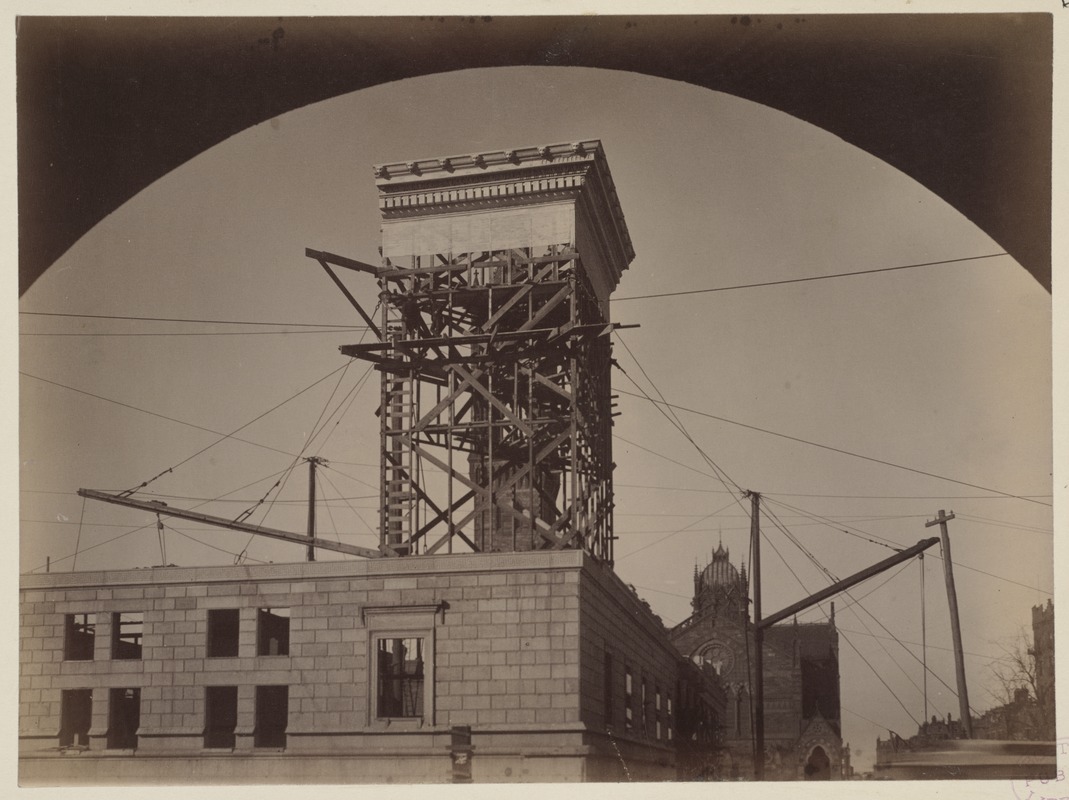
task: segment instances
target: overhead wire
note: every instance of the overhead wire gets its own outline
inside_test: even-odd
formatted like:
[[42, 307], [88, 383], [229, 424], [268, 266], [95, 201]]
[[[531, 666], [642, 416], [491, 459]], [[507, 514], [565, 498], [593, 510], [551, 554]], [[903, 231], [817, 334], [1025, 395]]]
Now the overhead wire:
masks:
[[[613, 433], [613, 438], [630, 446], [638, 449], [703, 476], [717, 481], [717, 476], [701, 470], [634, 442], [616, 433]], [[735, 494], [729, 490], [726, 490], [722, 493]]]
[[1006, 252], [997, 253], [895, 266], [822, 275], [767, 281], [756, 283], [707, 288], [613, 298], [614, 303], [643, 299], [649, 299], [711, 293], [817, 281], [883, 273], [987, 259], [1008, 256]]
[[912, 721], [919, 728], [920, 724], [917, 720], [897, 695], [891, 689], [889, 685], [880, 674], [865, 657], [852, 641], [844, 634], [840, 633], [843, 639], [866, 665], [870, 670], [884, 686], [889, 691]]
[[72, 570], [76, 568], [77, 558], [79, 553], [82, 528], [82, 524], [84, 520], [84, 512], [86, 503], [86, 499], [84, 496], [82, 499], [81, 509], [78, 526], [78, 530], [74, 555]]
[[668, 404], [664, 401], [655, 400], [646, 394], [640, 395], [620, 389], [615, 389], [618, 393], [646, 400], [656, 405], [664, 403], [678, 410], [791, 441], [920, 475], [972, 488], [1039, 505], [1048, 506], [1053, 505], [1036, 499], [1036, 495], [1021, 495], [996, 489], [903, 465], [836, 447], [815, 442], [720, 416], [675, 404]]
[[892, 730], [890, 727], [874, 721], [867, 717], [845, 706], [840, 703], [840, 709], [861, 719], [878, 728], [890, 731]]
[[[109, 403], [178, 424], [228, 439], [268, 450], [292, 457], [293, 453], [239, 437], [183, 420], [154, 412], [131, 404], [116, 400], [31, 374], [20, 370], [20, 375], [48, 384]], [[322, 380], [331, 377], [327, 375]]]
[[[918, 656], [910, 649], [872, 613], [863, 605], [855, 602], [854, 606], [861, 609], [869, 617], [895, 641], [899, 644], [906, 653], [921, 665], [923, 670], [941, 683], [954, 698], [958, 698], [958, 693], [936, 672], [929, 667], [922, 658]], [[852, 605], [850, 609], [858, 621], [868, 630], [868, 628], [857, 613]], [[970, 706], [970, 711], [979, 716], [978, 712]], [[874, 637], [879, 641], [881, 637]]]
[[[848, 638], [844, 634], [843, 638], [884, 686], [914, 723], [919, 726], [919, 723], [896, 693], [873, 666]], [[761, 535], [773, 550], [801, 588], [807, 595], [812, 594], [798, 575], [768, 536], [762, 530]], [[817, 606], [827, 618], [827, 613], [822, 606]], [[891, 661], [902, 669], [892, 657]]]
[[[905, 676], [918, 692], [921, 690], [916, 686], [916, 683], [906, 670], [904, 668], [892, 654], [877, 640], [877, 641], [881, 648], [886, 654], [889, 659], [898, 667], [900, 672]], [[868, 535], [862, 535], [857, 538], [861, 538], [872, 543], [880, 544], [888, 548], [895, 550], [901, 550], [901, 548], [894, 547], [894, 545], [879, 541], [875, 538]], [[815, 557], [808, 553], [802, 546], [800, 542], [794, 539], [795, 544], [806, 553], [809, 558], [821, 569], [826, 572], [827, 572]], [[628, 378], [639, 390], [644, 395], [646, 399], [652, 402], [656, 405], [656, 401], [649, 397], [645, 390], [640, 387], [631, 377], [630, 375], [626, 374], [626, 372], [621, 369]], [[921, 661], [921, 665], [927, 673], [930, 673], [943, 684], [949, 690], [948, 684], [938, 675], [931, 671], [927, 664]], [[860, 603], [851, 596], [848, 590], [846, 594], [853, 601], [852, 605], [856, 605], [864, 611], [871, 616], [865, 607], [865, 606]], [[858, 621], [862, 624], [863, 627], [867, 628], [865, 621], [858, 616], [856, 610], [851, 609], [853, 614], [857, 617]], [[638, 361], [634, 357], [634, 355], [626, 345], [626, 343], [622, 341], [621, 337], [620, 341], [624, 344], [624, 348], [628, 351], [632, 358], [638, 365]], [[917, 659], [916, 655], [912, 651], [907, 648], [906, 649], [903, 645], [903, 649], [907, 650], [907, 651], [912, 658]], [[894, 637], [894, 634], [890, 634], [890, 631], [878, 620], [876, 620], [880, 625], [886, 632]], [[691, 443], [697, 447], [697, 444], [693, 440], [691, 436], [687, 434], [683, 434], [687, 437], [687, 440], [693, 442]], [[972, 488], [978, 488], [984, 491], [996, 491], [998, 490], [993, 490], [983, 487], [976, 487], [971, 485]], [[785, 526], [783, 526], [784, 532], [788, 537], [793, 538], [788, 531]], [[661, 541], [665, 541], [662, 539], [657, 542], [653, 542], [645, 547], [653, 547], [653, 544], [659, 543]], [[806, 516], [809, 516], [808, 512], [803, 511], [800, 509], [798, 510]], [[666, 402], [663, 395], [662, 396], [659, 390], [659, 394], [662, 398], [662, 402]], [[896, 696], [896, 701], [898, 701], [902, 706], [901, 699]], [[915, 723], [917, 721], [912, 716], [912, 714], [910, 714], [911, 719], [913, 719]], [[646, 376], [647, 380], [649, 380], [649, 375], [644, 372]], [[831, 521], [824, 519], [825, 524]], [[834, 529], [842, 529], [835, 526], [833, 526]], [[848, 642], [852, 648], [853, 647], [853, 643]], [[861, 652], [858, 651], [858, 656], [861, 656]], [[725, 483], [725, 490], [729, 489], [728, 488]], [[654, 453], [654, 455], [660, 455], [660, 453]], [[641, 366], [639, 363], [639, 368], [641, 371]], [[667, 459], [670, 461], [676, 461], [671, 459]], [[684, 466], [681, 462], [676, 462]], [[662, 410], [662, 414], [666, 416], [663, 411]], [[693, 467], [686, 467], [692, 469], [693, 471]], [[700, 475], [700, 471], [695, 470], [695, 472], [699, 472]], [[950, 690], [952, 694], [955, 691]], [[797, 581], [797, 577], [795, 574], [795, 578]], [[678, 429], [682, 426], [677, 426]], [[790, 569], [789, 564], [787, 569]], [[662, 456], [662, 458], [668, 458], [663, 456]], [[1046, 504], [1039, 504], [1042, 505], [1048, 505]], [[625, 394], [631, 394], [630, 392]], [[646, 447], [641, 449], [647, 449]], [[645, 550], [647, 548], [641, 548]], [[831, 574], [829, 571], [827, 574]], [[877, 619], [874, 616], [873, 619]], [[1005, 492], [1001, 494], [1006, 494]], [[668, 536], [664, 538], [669, 538]], [[1008, 578], [1004, 580], [1009, 580]], [[786, 565], [786, 559], [785, 562]], [[909, 711], [906, 712], [909, 713]], [[651, 383], [652, 385], [652, 380]], [[723, 483], [723, 478], [722, 481]], [[676, 534], [671, 534], [674, 535]], [[774, 549], [774, 544], [773, 547]], [[793, 570], [792, 573], [793, 575]], [[889, 691], [889, 686], [888, 689]], [[903, 707], [904, 709], [904, 704]], [[870, 632], [871, 635], [871, 631]], [[864, 657], [863, 658], [864, 661]]]
[[[718, 465], [715, 465], [701, 449], [689, 434], [685, 430], [682, 425], [681, 421], [678, 420], [677, 416], [674, 421], [658, 405], [657, 401], [653, 400], [638, 383], [621, 368], [621, 370], [625, 375], [636, 387], [642, 394], [646, 399], [655, 404], [664, 416], [669, 419], [680, 432], [684, 434], [685, 438], [687, 438], [695, 447], [707, 462], [711, 465], [719, 478], [721, 470]], [[786, 536], [790, 539], [806, 554], [807, 558], [826, 574], [830, 578], [834, 581], [836, 580], [833, 574], [828, 570], [810, 553], [801, 544], [786, 528], [787, 527], [783, 525], [777, 519], [775, 524], [782, 529]], [[639, 368], [642, 372], [645, 378], [649, 381], [651, 385], [661, 398], [661, 402], [667, 406], [671, 406], [673, 404], [668, 404], [663, 395], [656, 387], [656, 386], [642, 367], [641, 365], [627, 346], [626, 344], [617, 332], [617, 337], [619, 341], [623, 344], [629, 355]], [[892, 661], [907, 678], [910, 682], [919, 691], [921, 690], [917, 687], [915, 683], [903, 667], [898, 662], [889, 651], [887, 651], [883, 646], [881, 642], [880, 645], [881, 647], [887, 655]], [[789, 570], [799, 582], [805, 591], [804, 584], [800, 580], [793, 570], [783, 557], [780, 555], [776, 549], [774, 544], [769, 541], [770, 544], [780, 557]], [[913, 719], [915, 723], [917, 721], [908, 710], [899, 698], [895, 694], [895, 699], [902, 705], [907, 714], [909, 714], [911, 719]], [[852, 605], [857, 606], [864, 610], [868, 613], [866, 609], [847, 592], [843, 592], [854, 601]], [[987, 487], [983, 487], [969, 484], [970, 488], [975, 488], [980, 489], [984, 491], [993, 491], [997, 492], [999, 490], [994, 490]], [[857, 615], [856, 611], [852, 611], [862, 625], [863, 627], [867, 627], [866, 623]], [[867, 540], [877, 544], [883, 544], [883, 546], [890, 546], [877, 541], [874, 539], [869, 539]], [[733, 495], [733, 501], [741, 504], [741, 500]], [[725, 490], [728, 488], [726, 482], [724, 482], [724, 478], [720, 478], [722, 483], [723, 481]], [[659, 542], [664, 540], [663, 539], [651, 544], [645, 547], [649, 547], [659, 543]], [[889, 633], [891, 633], [886, 627], [879, 623], [883, 629]], [[739, 489], [738, 485], [734, 481], [730, 482], [738, 489]], [[915, 658], [917, 657], [911, 652], [907, 649], [908, 653]], [[864, 660], [864, 656], [861, 655], [860, 651], [857, 651], [859, 656]], [[688, 410], [692, 411], [694, 410], [677, 407], [683, 410]], [[852, 647], [854, 647], [852, 643], [848, 642]], [[940, 677], [936, 676], [941, 682], [942, 682]], [[694, 412], [699, 414], [702, 412]], [[890, 686], [886, 687], [890, 690]], [[900, 466], [898, 465], [891, 465], [894, 466]], [[677, 408], [674, 405], [673, 408]], [[792, 436], [787, 438], [793, 438]], [[855, 453], [850, 455], [856, 455]], [[934, 477], [940, 477], [939, 475]], [[1009, 494], [1007, 493], [1001, 493], [1004, 494]], [[904, 469], [909, 469], [908, 467]], [[687, 527], [692, 527], [691, 525]], [[675, 535], [674, 533], [670, 535]], [[622, 391], [623, 390], [617, 390]], [[730, 478], [727, 479], [730, 480]], [[881, 680], [882, 683], [882, 677]]]
[[[79, 522], [72, 520], [21, 519], [18, 521], [29, 524], [71, 526], [76, 526]], [[83, 527], [88, 528], [129, 528], [129, 524], [94, 522], [84, 523]], [[319, 503], [325, 507], [328, 505], [333, 508], [339, 508], [333, 501]], [[192, 530], [203, 529], [202, 528], [183, 528], [183, 530]], [[210, 499], [208, 503], [219, 502]], [[301, 502], [306, 505], [307, 499]]]
[[[910, 646], [921, 647], [921, 643], [891, 636], [883, 636], [871, 632], [851, 630], [837, 624], [835, 630], [857, 636], [861, 636], [888, 641], [897, 641], [901, 644]], [[692, 600], [692, 596], [680, 594], [680, 593], [637, 584], [633, 584], [635, 588], [689, 601]], [[892, 576], [856, 600], [863, 600], [908, 568], [911, 562], [906, 562]], [[1006, 660], [1007, 656], [999, 656], [969, 651], [963, 651], [965, 655], [990, 661], [997, 660]], [[927, 648], [949, 652], [953, 652], [955, 648], [928, 644]], [[802, 615], [810, 611], [817, 612], [823, 612], [823, 608], [819, 606], [815, 606], [798, 613]], [[839, 609], [840, 611], [850, 608], [853, 603], [844, 603]]]
[[684, 437], [696, 449], [700, 456], [714, 472], [717, 478], [724, 486], [727, 491], [729, 482], [737, 491], [736, 501], [745, 510], [741, 500], [744, 491], [705, 451], [688, 432], [676, 413], [674, 407], [666, 401], [663, 394], [651, 378], [618, 331], [614, 331], [616, 338], [624, 348], [643, 376], [660, 398], [662, 403], [671, 410], [671, 414], [665, 412], [664, 408], [657, 404], [639, 384], [615, 361], [616, 366], [628, 379], [658, 410]]
[[[771, 499], [772, 502], [815, 520], [819, 520], [831, 529], [857, 538], [861, 538], [897, 551], [902, 551], [906, 546], [898, 543], [861, 530], [841, 521], [834, 522], [827, 518], [805, 511], [785, 502]], [[1016, 581], [955, 560], [954, 564], [966, 570], [985, 575], [1007, 583], [1040, 592], [1050, 592], [1050, 590]], [[934, 553], [929, 554], [929, 556], [942, 561], [942, 556]]]
[[[116, 536], [88, 547], [81, 551], [83, 553], [97, 548], [142, 531], [152, 526], [155, 523], [147, 523], [147, 524], [139, 526]], [[245, 489], [262, 482], [276, 477], [281, 472], [278, 472], [256, 480], [230, 491], [220, 495], [221, 498]], [[71, 554], [52, 561], [52, 564], [60, 563], [70, 558], [74, 558], [76, 554]], [[30, 572], [35, 572], [46, 567], [47, 563], [31, 569]], [[206, 501], [192, 508], [194, 510], [214, 501]]]
[[1054, 533], [1052, 529], [1041, 528], [1038, 526], [1029, 526], [1011, 523], [1007, 521], [997, 520], [964, 513], [960, 512], [956, 512], [956, 516], [962, 519], [995, 527], [1050, 536]]
[[[356, 508], [346, 502], [347, 506], [368, 530], [371, 535], [375, 536], [376, 532], [366, 521]], [[336, 485], [330, 480], [329, 475], [325, 475], [321, 473], [324, 481], [340, 495]], [[331, 471], [338, 472], [327, 463], [324, 467], [325, 471]]]
[[773, 496], [762, 496], [771, 503], [784, 507], [818, 523], [827, 526], [836, 531], [895, 551], [900, 551], [906, 547], [892, 540], [862, 531], [840, 520], [835, 520], [797, 507], [777, 499]]
[[[887, 633], [899, 643], [909, 656], [918, 661], [927, 674], [931, 674], [953, 694], [957, 696], [953, 689], [910, 650], [903, 645], [891, 631], [854, 596], [848, 588], [840, 592], [853, 601], [844, 608], [851, 611], [863, 627], [871, 634], [871, 630], [865, 622], [858, 614], [855, 608], [859, 608]], [[820, 569], [832, 583], [838, 582], [838, 578], [829, 570], [823, 566], [815, 556], [806, 549], [800, 543], [775, 516], [774, 512], [765, 509], [770, 520], [801, 550], [808, 560]], [[914, 686], [920, 692], [921, 690], [906, 671], [877, 638], [877, 642], [891, 660]]]
[[126, 338], [188, 337], [257, 336], [279, 335], [284, 336], [290, 336], [314, 334], [336, 334], [343, 331], [339, 329], [323, 329], [319, 330], [263, 331], [184, 332], [19, 332], [21, 337], [72, 337], [76, 338], [93, 337]]
[[[242, 498], [222, 499], [208, 498], [199, 496], [179, 495], [157, 492], [143, 492], [143, 496], [147, 497], [194, 501], [204, 501], [224, 503], [247, 504], [256, 502], [256, 498]], [[377, 498], [379, 494], [371, 495], [352, 496], [345, 498], [335, 498], [338, 502], [345, 500], [360, 500]], [[278, 500], [277, 503], [282, 505], [289, 504], [305, 504], [306, 500]], [[60, 492], [44, 492], [42, 493], [77, 496], [77, 492]], [[28, 522], [33, 522], [37, 520], [21, 520]]]
[[[168, 530], [205, 547], [231, 556], [236, 558], [238, 554], [232, 551], [216, 546], [184, 532], [180, 529], [165, 524], [164, 527]], [[250, 557], [249, 560], [264, 564], [270, 562]]]
[[164, 475], [170, 473], [206, 452], [246, 428], [280, 408], [311, 389], [334, 374], [340, 372], [344, 375], [351, 361], [347, 361], [343, 366], [331, 371], [328, 375], [318, 380], [240, 426], [229, 434], [224, 434], [220, 438], [177, 463], [164, 470], [154, 477], [125, 492], [125, 494], [131, 494], [145, 487]]
[[[876, 638], [879, 645], [879, 637], [875, 637], [865, 622], [858, 614], [855, 608], [859, 608], [888, 634], [892, 639], [898, 643], [907, 654], [919, 663], [926, 674], [930, 674], [935, 678], [957, 698], [957, 694], [953, 688], [936, 673], [928, 667], [926, 663], [908, 648], [901, 641], [877, 616], [873, 614], [860, 602], [862, 598], [855, 598], [849, 589], [844, 589], [842, 593], [852, 601], [843, 608], [850, 610], [869, 634]], [[881, 647], [912, 684], [920, 691], [913, 680], [881, 643]], [[833, 574], [825, 570], [832, 581], [838, 581]], [[820, 566], [813, 556], [809, 557]]]
[[[945, 646], [934, 645], [930, 643], [923, 645], [922, 643], [889, 636], [882, 636], [868, 632], [856, 631], [839, 627], [837, 625], [837, 630], [843, 631], [855, 635], [868, 636], [872, 638], [881, 639], [888, 641], [897, 641], [902, 644], [917, 647], [925, 646], [929, 649], [940, 650], [946, 652], [954, 652], [954, 648]], [[983, 654], [970, 651], [962, 651], [965, 655], [990, 661], [997, 660], [1005, 660], [1003, 657], [995, 656], [991, 654]]]
[[[339, 469], [335, 466], [335, 462], [332, 462], [326, 466], [326, 468], [354, 482], [365, 486], [378, 492], [380, 487], [371, 484], [361, 479], [351, 475]], [[377, 493], [375, 496], [379, 496]]]
[[[331, 507], [329, 504], [324, 503], [324, 507], [326, 511], [331, 524], [331, 528], [333, 532], [335, 541], [340, 543], [340, 534], [338, 528], [334, 519]], [[318, 494], [322, 495], [325, 501], [325, 494], [322, 489], [322, 485], [317, 485], [316, 489]]]
[[[919, 500], [923, 499], [944, 500], [969, 499], [1017, 499], [1006, 495], [987, 494], [983, 495], [870, 495], [846, 494], [795, 493], [774, 491], [761, 494], [762, 496], [801, 497], [835, 499], [856, 499]], [[714, 489], [656, 485], [615, 483], [618, 488], [630, 488], [671, 491], [711, 493], [726, 493], [721, 489]], [[1039, 498], [1049, 498], [1053, 495], [1022, 495], [1026, 497]]]
[[633, 556], [651, 547], [657, 546], [677, 535], [692, 529], [697, 524], [715, 516], [733, 505], [734, 500], [721, 508], [682, 528], [668, 533], [668, 535], [656, 541], [643, 546], [631, 552], [617, 558], [616, 561], [620, 561]]
[[321, 453], [327, 443], [337, 430], [342, 420], [348, 413], [356, 399], [366, 384], [371, 371], [370, 363], [339, 406], [340, 409], [343, 403], [345, 408], [339, 412], [336, 410], [324, 425], [324, 429], [332, 418], [337, 417], [333, 426], [320, 443], [316, 451], [317, 456]]
[[366, 330], [368, 326], [359, 326], [323, 323], [279, 322], [224, 320], [187, 318], [136, 316], [29, 311], [19, 311], [19, 316], [33, 316], [75, 318], [130, 321], [138, 321], [224, 325], [293, 327], [332, 328], [348, 330]]
[[853, 604], [858, 603], [877, 591], [882, 588], [900, 574], [910, 565], [910, 561], [905, 561], [899, 568], [878, 584], [856, 599], [851, 599], [851, 601], [842, 605], [842, 610], [850, 608]]
[[[238, 519], [248, 519], [258, 507], [262, 505], [270, 494], [277, 488], [278, 492], [269, 503], [263, 514], [260, 525], [266, 519], [273, 507], [274, 501], [281, 493], [294, 469], [318, 433], [319, 426], [327, 412], [354, 359], [349, 359], [344, 365], [336, 383], [322, 408], [316, 421], [312, 426], [303, 446], [282, 476], [254, 506], [239, 514]], [[246, 553], [256, 534], [250, 534], [250, 538], [241, 553]]]
[[[766, 508], [765, 512], [770, 521], [788, 537], [811, 563], [821, 570], [832, 583], [839, 582], [838, 577], [828, 569], [809, 551], [800, 542], [786, 527], [773, 511]], [[858, 607], [874, 620], [882, 628], [893, 637], [889, 629], [861, 604], [861, 598], [855, 598], [848, 588], [842, 591], [852, 602], [844, 608], [850, 609], [861, 624], [871, 634], [870, 630], [865, 622], [858, 616], [854, 606]], [[907, 671], [903, 668], [889, 651], [877, 640], [881, 648], [907, 679], [920, 693], [921, 691]], [[912, 658], [916, 658], [914, 653], [900, 644]], [[925, 663], [921, 662], [923, 667], [926, 672], [930, 671]], [[935, 677], [946, 685], [939, 676], [932, 672]]]

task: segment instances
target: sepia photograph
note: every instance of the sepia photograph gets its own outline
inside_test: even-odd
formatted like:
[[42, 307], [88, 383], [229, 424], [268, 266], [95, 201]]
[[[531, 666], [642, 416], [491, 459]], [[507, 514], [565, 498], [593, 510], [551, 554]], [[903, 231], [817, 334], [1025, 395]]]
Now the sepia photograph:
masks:
[[1069, 795], [1055, 722], [1055, 354], [1052, 240], [1056, 4], [960, 13], [902, 6], [907, 13], [756, 12], [354, 16], [13, 16], [17, 154], [18, 436], [17, 678], [17, 762], [12, 788], [151, 787], [426, 785], [953, 781], [977, 795], [1032, 800]]

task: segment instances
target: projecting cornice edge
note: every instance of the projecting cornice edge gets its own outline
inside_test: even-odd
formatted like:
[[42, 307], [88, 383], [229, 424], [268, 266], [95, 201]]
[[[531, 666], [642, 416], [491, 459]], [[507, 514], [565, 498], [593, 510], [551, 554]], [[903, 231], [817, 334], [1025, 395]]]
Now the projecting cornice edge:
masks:
[[634, 250], [602, 143], [595, 138], [575, 142], [383, 164], [374, 167], [383, 218], [420, 217], [474, 209], [525, 205], [563, 200], [581, 196], [588, 213], [597, 223], [597, 236], [613, 264], [613, 284], [634, 258]]

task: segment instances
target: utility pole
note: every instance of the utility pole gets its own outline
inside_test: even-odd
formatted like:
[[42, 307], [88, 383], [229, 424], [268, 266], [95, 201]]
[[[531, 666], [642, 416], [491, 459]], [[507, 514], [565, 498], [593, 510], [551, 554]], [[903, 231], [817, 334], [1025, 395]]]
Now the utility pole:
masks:
[[963, 653], [963, 648], [955, 586], [952, 569], [952, 561], [947, 522], [955, 518], [953, 511], [947, 514], [944, 510], [940, 510], [936, 519], [926, 522], [926, 527], [940, 525], [944, 568], [953, 639], [960, 716], [966, 738], [973, 739], [972, 724], [967, 692]]
[[926, 606], [924, 556], [922, 552], [918, 557], [920, 573], [921, 611], [922, 635], [922, 666], [923, 682], [924, 712], [923, 721], [926, 725], [929, 721], [928, 714], [927, 672], [926, 659]]
[[[315, 540], [316, 524], [315, 516], [316, 498], [316, 466], [325, 462], [321, 458], [313, 456], [306, 459], [309, 465], [309, 489], [308, 512], [308, 536], [310, 540]], [[311, 562], [315, 561], [315, 549], [312, 543], [307, 546], [307, 561]]]
[[746, 495], [751, 499], [751, 541], [752, 545], [751, 572], [754, 582], [753, 615], [755, 654], [755, 689], [754, 693], [755, 709], [755, 725], [754, 768], [755, 780], [764, 780], [764, 692], [763, 649], [764, 629], [762, 625], [760, 543], [760, 527], [759, 523], [760, 503], [760, 494], [749, 490]]
[[[748, 492], [753, 504], [751, 531], [754, 543], [751, 574], [754, 579], [754, 638], [757, 649], [754, 686], [755, 708], [755, 760], [754, 767], [756, 780], [764, 780], [764, 695], [763, 655], [762, 650], [765, 629], [846, 590], [855, 585], [910, 559], [941, 541], [934, 537], [924, 540], [821, 590], [763, 618], [760, 605], [759, 514], [759, 494]], [[834, 604], [831, 616], [834, 620]]]

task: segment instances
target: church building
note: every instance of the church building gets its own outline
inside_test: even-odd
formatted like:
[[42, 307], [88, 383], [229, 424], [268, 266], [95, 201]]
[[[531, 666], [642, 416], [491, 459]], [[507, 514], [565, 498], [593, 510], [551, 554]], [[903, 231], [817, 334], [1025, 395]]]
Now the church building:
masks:
[[[849, 774], [849, 747], [842, 742], [838, 661], [838, 641], [833, 604], [830, 620], [818, 623], [784, 623], [766, 628], [764, 643], [765, 701], [765, 774], [768, 779], [795, 780], [837, 780]], [[719, 544], [703, 571], [695, 567], [693, 614], [671, 631], [672, 640], [684, 656], [718, 676], [727, 690], [727, 706], [721, 729], [722, 752], [718, 771], [726, 778], [752, 779], [754, 760], [753, 702], [754, 671], [754, 626], [749, 613], [748, 580], [744, 564], [740, 569], [730, 562], [729, 551]]]

